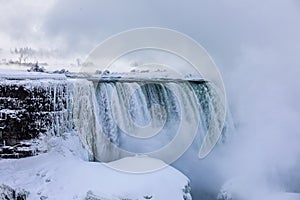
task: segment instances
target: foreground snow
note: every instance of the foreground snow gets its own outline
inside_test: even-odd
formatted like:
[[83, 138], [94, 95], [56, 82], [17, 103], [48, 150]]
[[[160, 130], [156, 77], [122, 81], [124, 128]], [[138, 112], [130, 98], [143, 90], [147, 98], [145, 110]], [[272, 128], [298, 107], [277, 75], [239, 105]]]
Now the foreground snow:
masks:
[[[171, 167], [167, 167], [157, 171], [149, 173], [137, 174], [127, 173], [114, 170], [100, 163], [84, 161], [82, 158], [86, 158], [87, 154], [83, 154], [83, 151], [78, 151], [80, 148], [76, 135], [66, 140], [59, 138], [52, 138], [47, 143], [50, 152], [42, 155], [16, 160], [0, 160], [0, 184], [4, 184], [16, 188], [22, 188], [30, 192], [29, 199], [35, 200], [44, 198], [61, 200], [68, 199], [84, 199], [87, 195], [91, 197], [97, 197], [103, 199], [170, 199], [174, 200], [178, 199], [182, 200], [184, 195], [189, 198], [189, 194], [185, 194], [184, 189], [188, 184], [188, 179], [178, 171]], [[126, 161], [135, 161], [132, 163], [138, 163], [140, 159], [156, 165], [160, 165], [161, 161], [143, 157], [130, 158]]]

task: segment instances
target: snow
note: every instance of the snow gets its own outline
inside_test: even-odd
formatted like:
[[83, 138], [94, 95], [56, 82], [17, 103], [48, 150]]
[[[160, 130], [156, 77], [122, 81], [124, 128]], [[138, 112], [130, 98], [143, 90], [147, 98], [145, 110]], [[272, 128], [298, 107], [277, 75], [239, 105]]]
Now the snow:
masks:
[[108, 166], [114, 169], [121, 170], [125, 172], [141, 173], [142, 172], [150, 172], [155, 170], [164, 168], [167, 165], [162, 161], [157, 159], [151, 158], [145, 155], [137, 155], [133, 157], [126, 157], [119, 160], [108, 163], [107, 166]]
[[207, 81], [201, 77], [197, 76], [184, 76], [167, 72], [129, 72], [124, 73], [118, 72], [113, 72], [109, 74], [98, 74], [76, 73], [69, 73], [67, 76], [71, 78], [82, 78], [87, 79], [93, 81], [126, 81], [128, 82], [133, 81], [131, 82], [147, 81], [151, 80], [152, 82], [175, 81]]
[[[154, 172], [148, 173], [128, 173], [115, 170], [101, 163], [83, 161], [88, 159], [88, 155], [83, 149], [77, 135], [73, 134], [67, 134], [62, 137], [49, 137], [47, 143], [50, 152], [32, 157], [13, 160], [12, 159], [0, 160], [0, 182], [13, 188], [22, 188], [30, 192], [29, 199], [39, 199], [43, 196], [49, 199], [55, 199], [59, 200], [66, 199], [84, 199], [88, 192], [89, 196], [100, 197], [104, 199], [145, 199], [145, 197], [154, 197], [150, 199], [183, 199], [184, 194], [183, 190], [188, 184], [188, 178], [175, 169], [169, 166]], [[112, 164], [128, 162], [136, 163], [145, 162], [160, 166], [163, 162], [150, 158], [137, 156], [133, 158], [125, 158]]]
[[66, 79], [66, 76], [62, 74], [55, 74], [39, 72], [30, 72], [18, 70], [12, 70], [0, 69], [0, 79], [11, 79], [15, 80], [34, 79], [55, 79], [62, 80]]
[[72, 73], [68, 73], [67, 76], [64, 74], [49, 73], [43, 72], [29, 72], [24, 70], [4, 69], [0, 69], [0, 79], [5, 79], [22, 80], [27, 79], [31, 80], [40, 79], [54, 79], [63, 80], [67, 78], [67, 77], [72, 78], [81, 78], [98, 81], [99, 80], [112, 80], [135, 81], [141, 81], [145, 80], [160, 81], [167, 81], [171, 80], [176, 81], [204, 81], [203, 77], [198, 76], [194, 76], [190, 74], [185, 76], [173, 72], [165, 71], [148, 71], [126, 72], [112, 72], [108, 74], [96, 74], [86, 73], [78, 71]]

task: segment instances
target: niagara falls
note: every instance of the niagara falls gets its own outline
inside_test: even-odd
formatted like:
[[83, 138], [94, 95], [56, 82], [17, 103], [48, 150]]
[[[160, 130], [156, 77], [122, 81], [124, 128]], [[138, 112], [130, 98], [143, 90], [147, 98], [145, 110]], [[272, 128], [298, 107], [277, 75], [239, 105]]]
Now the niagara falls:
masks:
[[157, 1], [131, 1], [109, 0], [92, 1], [50, 0], [46, 2], [34, 0], [0, 0], [0, 200], [300, 200], [300, 134], [298, 126], [300, 118], [299, 97], [300, 53], [300, 4], [296, 0], [276, 1], [239, 0], [211, 1]]

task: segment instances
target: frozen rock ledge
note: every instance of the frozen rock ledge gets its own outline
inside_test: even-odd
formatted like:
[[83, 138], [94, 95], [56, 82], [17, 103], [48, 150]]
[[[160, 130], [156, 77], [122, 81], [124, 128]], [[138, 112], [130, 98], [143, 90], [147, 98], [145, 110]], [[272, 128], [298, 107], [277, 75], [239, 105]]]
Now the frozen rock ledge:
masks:
[[29, 194], [30, 193], [22, 189], [16, 188], [18, 189], [14, 189], [9, 186], [8, 186], [4, 184], [0, 185], [0, 200], [26, 200]]

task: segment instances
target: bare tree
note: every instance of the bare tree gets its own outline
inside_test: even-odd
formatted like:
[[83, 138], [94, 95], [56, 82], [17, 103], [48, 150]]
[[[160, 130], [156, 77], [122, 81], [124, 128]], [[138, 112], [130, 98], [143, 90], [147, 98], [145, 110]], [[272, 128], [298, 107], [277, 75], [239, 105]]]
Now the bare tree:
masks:
[[25, 63], [27, 62], [27, 59], [33, 55], [34, 55], [35, 51], [36, 50], [32, 50], [34, 49], [27, 47], [23, 47], [25, 48], [15, 48], [13, 52], [14, 53], [18, 55], [19, 55], [18, 58], [19, 63], [21, 64], [22, 62]]

